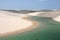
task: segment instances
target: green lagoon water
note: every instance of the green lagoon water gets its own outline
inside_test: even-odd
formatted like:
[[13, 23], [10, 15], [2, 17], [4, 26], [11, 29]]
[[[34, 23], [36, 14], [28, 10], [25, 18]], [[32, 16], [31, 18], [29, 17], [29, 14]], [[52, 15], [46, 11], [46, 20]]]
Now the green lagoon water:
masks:
[[0, 37], [0, 40], [60, 40], [60, 23], [58, 22], [53, 21], [51, 18], [46, 18], [34, 16], [30, 16], [32, 17], [29, 17], [29, 19], [35, 21], [39, 22], [39, 24], [36, 29], [26, 32], [22, 33], [23, 34], [18, 34], [6, 37]]

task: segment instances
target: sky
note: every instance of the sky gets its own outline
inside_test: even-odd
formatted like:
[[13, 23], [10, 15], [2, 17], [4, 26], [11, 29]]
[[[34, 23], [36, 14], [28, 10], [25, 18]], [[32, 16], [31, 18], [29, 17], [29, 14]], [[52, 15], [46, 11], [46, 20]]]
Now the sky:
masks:
[[0, 0], [0, 9], [60, 9], [60, 0]]

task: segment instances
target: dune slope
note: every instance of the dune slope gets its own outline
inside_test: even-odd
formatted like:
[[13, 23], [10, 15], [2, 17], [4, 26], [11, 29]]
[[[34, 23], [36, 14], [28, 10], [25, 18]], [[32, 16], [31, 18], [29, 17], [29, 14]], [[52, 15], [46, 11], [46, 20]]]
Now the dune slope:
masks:
[[[21, 18], [19, 15], [19, 17], [15, 16], [18, 14], [14, 14], [9, 12], [4, 11], [0, 11], [0, 34], [2, 35], [8, 33], [14, 32], [20, 30], [22, 30], [31, 26], [32, 26], [32, 22]], [[23, 16], [22, 14], [21, 16]]]

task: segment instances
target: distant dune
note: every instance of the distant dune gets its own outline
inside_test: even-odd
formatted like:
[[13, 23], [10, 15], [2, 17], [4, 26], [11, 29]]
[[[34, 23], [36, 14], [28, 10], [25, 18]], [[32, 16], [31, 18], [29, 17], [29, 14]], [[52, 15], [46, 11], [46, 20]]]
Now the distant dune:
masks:
[[[14, 16], [27, 17], [26, 15], [31, 16], [37, 16], [42, 17], [53, 18], [59, 15], [60, 15], [60, 10], [58, 9], [50, 9], [52, 10], [47, 9], [35, 10], [11, 10], [1, 9], [8, 12], [12, 12], [8, 14], [12, 15], [10, 14], [12, 13], [16, 13], [14, 14]], [[17, 12], [17, 15], [15, 15], [16, 14]], [[22, 15], [24, 16], [21, 16]]]
[[45, 13], [43, 12], [36, 12], [32, 13], [28, 13], [27, 15], [32, 16], [38, 16], [42, 13]]
[[23, 14], [25, 14], [37, 12], [38, 11], [30, 10], [10, 10], [2, 9], [5, 11], [16, 13]]
[[[6, 10], [6, 9], [0, 9], [4, 11], [11, 12], [11, 13], [9, 13], [10, 14], [13, 13], [15, 16], [21, 16], [21, 15], [25, 15], [26, 16], [26, 15], [30, 15], [30, 16], [48, 17], [48, 18], [52, 18], [57, 16], [60, 15], [60, 10], [59, 9], [51, 9], [50, 11], [49, 9], [41, 9], [41, 10]], [[27, 14], [25, 15], [25, 14]], [[16, 14], [16, 15], [15, 14]]]
[[38, 15], [41, 17], [47, 17], [52, 18], [57, 16], [60, 15], [60, 11], [55, 11], [51, 12], [45, 12], [45, 13]]

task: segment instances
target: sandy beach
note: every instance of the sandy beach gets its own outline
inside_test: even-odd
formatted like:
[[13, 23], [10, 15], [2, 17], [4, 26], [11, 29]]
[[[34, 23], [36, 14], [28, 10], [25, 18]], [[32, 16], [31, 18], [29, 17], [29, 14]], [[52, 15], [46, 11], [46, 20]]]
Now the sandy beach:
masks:
[[[11, 13], [10, 12], [0, 11], [0, 36], [7, 36], [7, 35], [12, 35], [12, 34], [21, 33], [36, 28], [36, 27], [33, 27], [37, 25], [37, 22], [33, 22], [22, 18], [22, 17], [18, 16], [17, 14]], [[22, 15], [20, 16], [27, 17]], [[14, 16], [12, 16], [13, 14]], [[16, 16], [17, 15], [17, 16]], [[18, 17], [17, 16], [18, 16]]]

